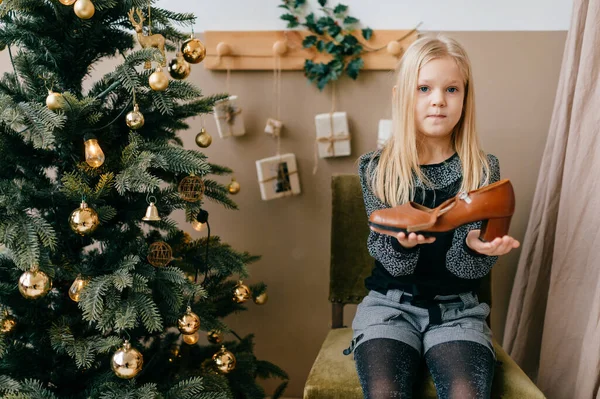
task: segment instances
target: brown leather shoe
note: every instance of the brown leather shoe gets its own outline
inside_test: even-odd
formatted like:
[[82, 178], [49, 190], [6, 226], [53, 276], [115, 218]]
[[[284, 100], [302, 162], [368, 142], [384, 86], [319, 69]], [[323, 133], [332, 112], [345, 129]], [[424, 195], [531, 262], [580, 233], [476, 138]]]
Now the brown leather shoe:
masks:
[[428, 237], [442, 234], [455, 229], [462, 225], [478, 221], [483, 221], [481, 229], [480, 239], [490, 242], [497, 237], [507, 235], [515, 206], [514, 190], [510, 180], [505, 179], [476, 190], [466, 193], [460, 193], [433, 209], [411, 202], [392, 208], [383, 209], [373, 212], [369, 219], [369, 225], [378, 231], [401, 232], [409, 233], [414, 232]]

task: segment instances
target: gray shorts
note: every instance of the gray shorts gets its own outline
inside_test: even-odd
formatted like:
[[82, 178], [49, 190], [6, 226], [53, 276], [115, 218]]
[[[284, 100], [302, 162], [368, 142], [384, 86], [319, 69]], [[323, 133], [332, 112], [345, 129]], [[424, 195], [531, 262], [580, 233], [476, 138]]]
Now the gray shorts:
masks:
[[471, 341], [479, 343], [489, 348], [495, 359], [496, 355], [492, 343], [492, 333], [485, 320], [491, 311], [487, 303], [479, 303], [477, 296], [469, 292], [459, 295], [439, 296], [435, 298], [451, 302], [439, 303], [442, 323], [438, 325], [430, 324], [428, 309], [416, 306], [411, 304], [412, 295], [397, 289], [390, 289], [385, 295], [376, 291], [371, 291], [358, 306], [352, 325], [353, 331], [353, 339], [349, 349], [344, 353], [348, 354], [361, 344], [371, 339], [382, 338], [394, 339], [410, 345], [423, 354], [435, 345], [452, 341]]

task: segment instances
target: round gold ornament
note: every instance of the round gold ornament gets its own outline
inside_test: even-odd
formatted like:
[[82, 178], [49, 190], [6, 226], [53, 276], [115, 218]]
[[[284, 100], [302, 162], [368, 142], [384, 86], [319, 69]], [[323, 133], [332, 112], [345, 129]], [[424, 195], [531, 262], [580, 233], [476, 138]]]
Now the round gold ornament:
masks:
[[111, 363], [111, 367], [113, 371], [119, 378], [126, 379], [134, 378], [142, 370], [143, 362], [143, 355], [136, 349], [131, 347], [129, 341], [125, 340], [122, 347], [114, 353]]
[[75, 0], [59, 0], [60, 3], [64, 5], [69, 6], [75, 3], [77, 1]]
[[263, 305], [267, 302], [268, 298], [267, 292], [266, 291], [261, 294], [253, 298], [255, 304], [259, 305]]
[[167, 265], [172, 259], [172, 248], [166, 242], [158, 241], [160, 242], [155, 242], [150, 245], [147, 257], [148, 262], [152, 265], [156, 267], [163, 267]]
[[48, 95], [46, 98], [46, 104], [49, 110], [55, 110], [62, 109], [63, 103], [63, 98], [61, 93], [54, 92], [50, 90], [48, 91]]
[[222, 346], [219, 352], [213, 355], [212, 359], [215, 363], [217, 368], [221, 373], [226, 374], [230, 372], [235, 369], [236, 363], [236, 359], [233, 353], [232, 353], [225, 348], [225, 346]]
[[232, 178], [231, 182], [227, 186], [229, 193], [234, 195], [238, 193], [240, 193], [239, 192], [241, 188], [240, 184], [236, 180], [235, 178]]
[[192, 345], [196, 344], [199, 340], [199, 334], [197, 331], [196, 333], [188, 335], [183, 334], [183, 340], [186, 344], [191, 345]]
[[196, 135], [195, 140], [196, 144], [201, 148], [206, 148], [210, 146], [212, 142], [212, 137], [211, 135], [207, 133], [205, 128], [202, 128], [200, 132]]
[[190, 74], [191, 68], [189, 64], [183, 57], [181, 53], [178, 53], [176, 58], [172, 59], [169, 63], [168, 68], [169, 73], [172, 78], [179, 80], [187, 78]]
[[23, 297], [30, 299], [36, 299], [45, 296], [49, 292], [52, 287], [52, 282], [49, 276], [45, 273], [36, 269], [34, 269], [25, 272], [20, 276], [18, 284], [19, 290]]
[[190, 63], [195, 64], [202, 62], [206, 55], [206, 49], [204, 45], [200, 40], [193, 37], [187, 40], [182, 44], [181, 51], [183, 55], [184, 60]]
[[74, 6], [74, 11], [77, 16], [81, 19], [86, 20], [92, 18], [95, 12], [95, 8], [93, 4], [90, 0], [76, 0]]
[[195, 333], [199, 330], [200, 326], [200, 318], [196, 314], [192, 312], [191, 308], [188, 305], [186, 312], [178, 321], [178, 328], [181, 333], [185, 335], [190, 335]]
[[126, 122], [127, 126], [133, 130], [135, 130], [139, 129], [144, 126], [145, 119], [144, 118], [143, 114], [139, 111], [139, 107], [137, 103], [136, 105], [135, 103], [133, 111], [129, 112], [126, 116]]
[[69, 290], [69, 296], [73, 301], [78, 302], [80, 301], [80, 295], [82, 291], [88, 283], [87, 279], [81, 278], [83, 277], [79, 274], [72, 284]]
[[94, 209], [88, 207], [86, 203], [82, 201], [79, 208], [74, 210], [71, 214], [69, 218], [69, 224], [72, 230], [78, 234], [83, 235], [89, 235], [95, 231], [99, 224], [99, 219], [98, 215]]
[[190, 202], [196, 202], [202, 199], [205, 188], [204, 184], [201, 178], [195, 175], [187, 176], [181, 180], [178, 186], [178, 190], [180, 195], [183, 200]]
[[6, 334], [10, 333], [15, 327], [16, 325], [16, 320], [13, 316], [6, 314], [0, 319], [0, 332]]
[[156, 91], [163, 91], [167, 89], [169, 81], [167, 75], [163, 72], [161, 67], [159, 67], [149, 76], [149, 84], [152, 89]]
[[244, 285], [242, 281], [239, 281], [234, 290], [233, 299], [236, 303], [243, 303], [247, 301], [251, 296], [250, 289], [245, 285]]
[[210, 343], [215, 344], [220, 344], [223, 340], [223, 335], [221, 331], [217, 330], [212, 330], [207, 333], [207, 338]]

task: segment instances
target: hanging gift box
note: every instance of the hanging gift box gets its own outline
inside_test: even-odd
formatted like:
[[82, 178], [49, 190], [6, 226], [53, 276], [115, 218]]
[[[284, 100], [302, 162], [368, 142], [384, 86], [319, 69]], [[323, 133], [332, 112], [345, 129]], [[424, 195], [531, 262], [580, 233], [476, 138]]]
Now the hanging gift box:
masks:
[[269, 200], [294, 195], [300, 194], [300, 186], [295, 155], [290, 153], [263, 159], [256, 161], [257, 172], [261, 195], [262, 200]]
[[277, 119], [269, 118], [267, 121], [265, 128], [265, 133], [273, 135], [274, 137], [278, 137], [281, 135], [281, 131], [283, 126], [283, 123]]
[[392, 120], [383, 119], [379, 121], [378, 133], [377, 144], [377, 149], [382, 149], [387, 142], [392, 136]]
[[229, 96], [227, 99], [216, 101], [214, 108], [214, 115], [218, 132], [221, 138], [225, 138], [233, 136], [240, 136], [245, 134], [245, 128], [241, 108], [237, 106], [237, 96]]
[[333, 113], [319, 114], [315, 116], [316, 132], [316, 137], [318, 144], [318, 153], [320, 158], [347, 156], [351, 155], [350, 137], [349, 132], [346, 112], [335, 112]]

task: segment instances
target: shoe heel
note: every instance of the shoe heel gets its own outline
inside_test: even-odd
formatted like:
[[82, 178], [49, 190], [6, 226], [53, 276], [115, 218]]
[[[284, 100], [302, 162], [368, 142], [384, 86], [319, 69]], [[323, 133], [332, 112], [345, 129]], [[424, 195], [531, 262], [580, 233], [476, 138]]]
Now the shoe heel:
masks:
[[481, 233], [479, 238], [483, 241], [488, 242], [493, 241], [497, 237], [502, 237], [507, 234], [509, 229], [512, 216], [501, 218], [495, 218], [482, 221]]

